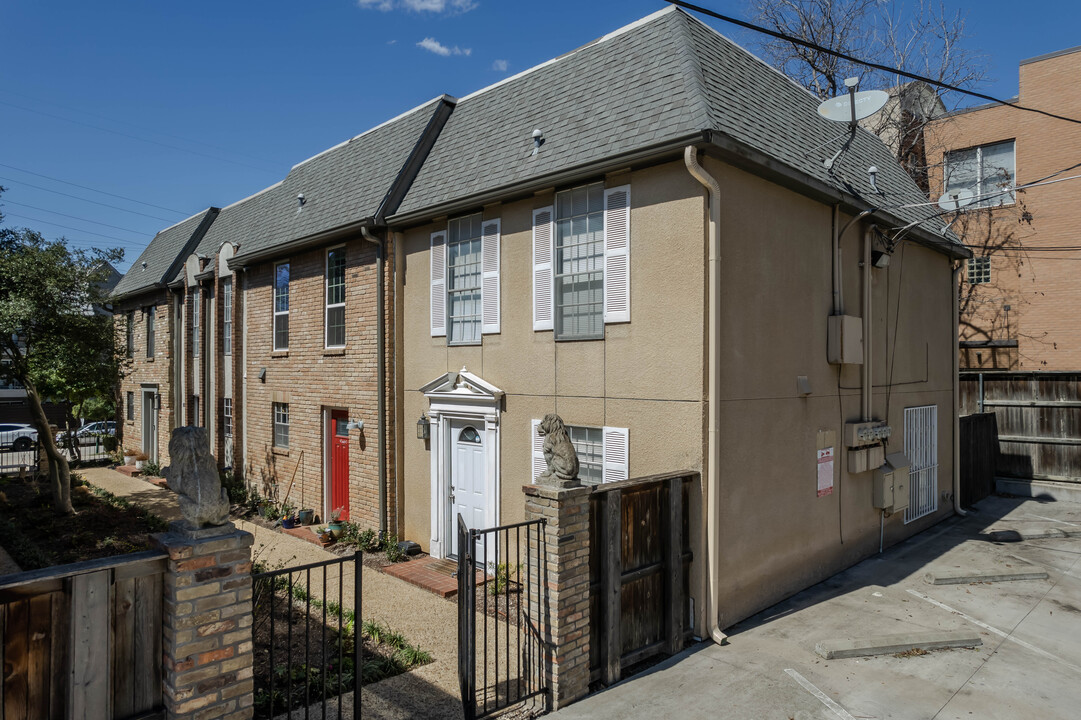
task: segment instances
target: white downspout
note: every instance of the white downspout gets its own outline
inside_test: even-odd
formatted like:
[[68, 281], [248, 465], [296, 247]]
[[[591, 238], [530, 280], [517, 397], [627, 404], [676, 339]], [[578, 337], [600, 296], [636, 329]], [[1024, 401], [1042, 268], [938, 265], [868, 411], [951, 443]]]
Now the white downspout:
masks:
[[959, 403], [959, 344], [958, 340], [959, 320], [959, 281], [962, 265], [958, 261], [953, 267], [951, 288], [953, 311], [953, 325], [951, 329], [951, 337], [953, 361], [953, 430], [952, 455], [953, 459], [952, 474], [953, 506], [956, 514], [964, 517], [967, 513], [961, 508], [960, 495]]
[[719, 277], [720, 263], [720, 186], [717, 180], [700, 165], [697, 159], [697, 149], [692, 145], [685, 147], [685, 163], [691, 175], [707, 188], [708, 195], [709, 217], [708, 241], [709, 246], [707, 338], [708, 346], [708, 453], [706, 481], [707, 525], [708, 605], [706, 614], [710, 637], [718, 644], [724, 644], [726, 637], [719, 627], [720, 588], [719, 583], [719, 489], [720, 483], [719, 402], [720, 398], [719, 371], [720, 339], [719, 335], [720, 285]]

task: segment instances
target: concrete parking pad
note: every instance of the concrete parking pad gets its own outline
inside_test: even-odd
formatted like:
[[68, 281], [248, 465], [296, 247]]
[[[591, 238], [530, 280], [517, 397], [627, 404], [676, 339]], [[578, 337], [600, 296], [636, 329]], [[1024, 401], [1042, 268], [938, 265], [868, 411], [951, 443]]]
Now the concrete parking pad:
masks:
[[[702, 643], [642, 674], [555, 713], [560, 718], [608, 718], [669, 717], [829, 719], [901, 718], [910, 720], [976, 718], [1077, 718], [1081, 698], [1081, 539], [1049, 533], [1054, 527], [1081, 531], [1081, 504], [991, 496], [965, 518], [955, 517], [729, 629], [729, 644]], [[815, 653], [815, 645], [828, 640], [853, 642], [892, 634], [963, 633], [984, 643], [975, 649], [938, 649], [927, 653], [826, 660]], [[1045, 570], [1048, 578], [929, 586], [923, 578], [928, 572], [1036, 568]]]

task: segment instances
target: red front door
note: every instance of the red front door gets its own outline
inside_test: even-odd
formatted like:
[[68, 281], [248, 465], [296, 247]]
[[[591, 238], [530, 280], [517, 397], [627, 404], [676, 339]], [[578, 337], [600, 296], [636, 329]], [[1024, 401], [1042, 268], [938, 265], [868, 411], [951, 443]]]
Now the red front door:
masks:
[[340, 516], [340, 520], [349, 520], [349, 442], [347, 426], [348, 418], [346, 411], [333, 410], [331, 414], [331, 419], [328, 430], [328, 436], [330, 463], [330, 510], [343, 508]]

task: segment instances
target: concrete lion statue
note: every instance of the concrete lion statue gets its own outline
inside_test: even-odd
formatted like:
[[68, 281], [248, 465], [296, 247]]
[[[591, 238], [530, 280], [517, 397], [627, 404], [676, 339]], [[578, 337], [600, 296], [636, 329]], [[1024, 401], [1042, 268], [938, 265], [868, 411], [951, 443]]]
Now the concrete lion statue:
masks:
[[543, 446], [543, 455], [547, 465], [547, 470], [538, 477], [538, 482], [550, 482], [557, 480], [564, 483], [578, 478], [579, 462], [576, 452], [570, 439], [563, 421], [560, 416], [550, 413], [545, 416], [538, 427], [538, 434], [544, 437]]
[[222, 526], [228, 521], [230, 507], [227, 491], [222, 488], [214, 459], [210, 452], [207, 433], [203, 427], [179, 427], [173, 431], [169, 444], [171, 463], [164, 471], [169, 487], [178, 494], [180, 508], [189, 529], [198, 529], [209, 526]]

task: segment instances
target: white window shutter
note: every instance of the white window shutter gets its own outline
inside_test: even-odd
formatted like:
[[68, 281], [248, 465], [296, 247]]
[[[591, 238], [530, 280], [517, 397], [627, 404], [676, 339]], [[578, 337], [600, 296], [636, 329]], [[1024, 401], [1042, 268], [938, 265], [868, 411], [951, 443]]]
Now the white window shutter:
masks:
[[482, 334], [500, 333], [500, 248], [501, 236], [499, 218], [483, 222], [481, 235], [482, 275]]
[[604, 245], [605, 249], [604, 296], [604, 323], [630, 322], [630, 186], [626, 185], [605, 190]]
[[553, 330], [553, 263], [554, 207], [548, 206], [533, 210], [533, 327], [535, 331]]
[[604, 483], [624, 480], [629, 477], [629, 434], [627, 428], [603, 427], [603, 479]]
[[532, 480], [535, 484], [538, 477], [547, 469], [547, 465], [543, 455], [543, 447], [544, 437], [538, 433], [538, 428], [542, 420], [534, 418], [531, 422], [532, 469]]
[[431, 337], [446, 336], [446, 231], [440, 231], [431, 234], [430, 253], [430, 295], [430, 313]]

